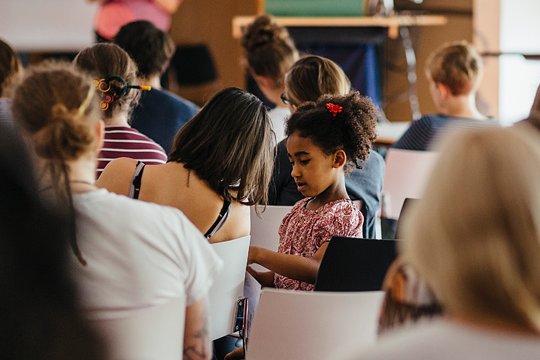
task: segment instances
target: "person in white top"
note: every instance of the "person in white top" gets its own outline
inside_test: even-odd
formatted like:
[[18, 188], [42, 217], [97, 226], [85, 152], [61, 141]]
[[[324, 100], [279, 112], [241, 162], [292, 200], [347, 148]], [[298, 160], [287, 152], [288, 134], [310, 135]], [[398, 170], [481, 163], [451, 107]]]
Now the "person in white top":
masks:
[[[173, 302], [178, 299], [185, 299], [184, 358], [210, 359], [211, 353], [207, 331], [205, 303], [208, 291], [222, 263], [204, 237], [179, 210], [126, 198], [95, 187], [95, 176], [98, 152], [103, 141], [104, 127], [99, 115], [99, 110], [92, 79], [79, 72], [70, 63], [51, 63], [34, 68], [17, 90], [13, 102], [14, 121], [33, 146], [41, 176], [43, 191], [51, 194], [56, 201], [71, 208], [69, 213], [73, 215], [73, 223], [71, 244], [73, 251], [72, 272], [80, 290], [82, 310], [89, 319], [106, 320], [127, 317], [135, 311]], [[172, 322], [179, 321], [171, 317]]]
[[339, 359], [492, 359], [540, 359], [540, 236], [540, 138], [532, 127], [524, 125], [516, 128], [463, 129], [452, 133], [443, 141], [439, 158], [422, 198], [406, 215], [404, 226], [404, 241], [399, 244], [404, 260], [414, 267], [432, 288], [444, 309], [445, 317], [432, 321], [390, 332], [373, 349], [356, 349], [351, 356], [335, 357]]
[[277, 142], [285, 138], [285, 122], [291, 113], [289, 107], [280, 99], [285, 89], [284, 81], [286, 72], [299, 57], [298, 51], [286, 28], [278, 25], [267, 15], [260, 15], [246, 29], [242, 36], [241, 42], [245, 52], [245, 59], [247, 69], [266, 98], [276, 106], [268, 112], [271, 119]]

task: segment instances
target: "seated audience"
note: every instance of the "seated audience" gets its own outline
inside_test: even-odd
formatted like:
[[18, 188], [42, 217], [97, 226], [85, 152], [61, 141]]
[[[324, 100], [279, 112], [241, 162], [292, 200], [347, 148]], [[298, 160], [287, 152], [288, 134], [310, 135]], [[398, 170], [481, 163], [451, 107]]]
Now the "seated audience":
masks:
[[[306, 56], [295, 63], [288, 72], [285, 79], [285, 91], [282, 96], [294, 113], [299, 105], [307, 101], [316, 101], [322, 94], [337, 95], [347, 95], [350, 91], [350, 82], [340, 67], [331, 60], [318, 56]], [[355, 168], [345, 176], [345, 184], [348, 195], [352, 200], [362, 200], [361, 210], [364, 217], [363, 236], [375, 239], [375, 224], [380, 202], [384, 170], [384, 159], [374, 151], [370, 150], [368, 157], [360, 164], [360, 168]], [[298, 190], [291, 175], [292, 167], [289, 160], [286, 147], [286, 140], [279, 142], [277, 149], [277, 154], [273, 172], [269, 201], [269, 205], [293, 205], [304, 197]], [[365, 143], [364, 145], [371, 148], [371, 143]]]
[[112, 44], [97, 44], [80, 52], [74, 60], [76, 67], [86, 72], [92, 76], [95, 84], [95, 90], [100, 101], [101, 117], [105, 124], [105, 140], [98, 157], [97, 177], [111, 160], [121, 157], [129, 157], [150, 164], [166, 163], [167, 157], [162, 147], [157, 144], [152, 140], [129, 125], [130, 115], [140, 96], [139, 91], [147, 89], [145, 86], [135, 85], [137, 68], [133, 61], [126, 52], [116, 45]]
[[151, 91], [142, 92], [139, 102], [133, 111], [131, 118], [131, 126], [148, 136], [162, 146], [166, 153], [170, 152], [174, 137], [180, 127], [195, 115], [199, 108], [189, 101], [161, 88], [160, 78], [166, 70], [175, 50], [175, 44], [170, 36], [147, 21], [136, 21], [123, 26], [115, 37], [114, 42], [126, 51], [136, 63], [138, 69], [137, 76], [137, 82], [144, 84], [151, 85]]
[[433, 141], [437, 138], [441, 131], [449, 125], [464, 127], [474, 127], [486, 124], [480, 120], [487, 120], [486, 116], [480, 113], [476, 105], [476, 95], [482, 76], [482, 60], [474, 46], [464, 41], [446, 43], [430, 55], [427, 61], [426, 70], [426, 76], [429, 82], [430, 94], [437, 110], [437, 114], [428, 114], [417, 120], [412, 122], [409, 128], [393, 146], [398, 149], [424, 151], [429, 149]]
[[124, 158], [111, 162], [99, 180], [98, 185], [118, 194], [127, 195], [133, 198], [175, 207], [181, 210], [212, 243], [236, 239], [250, 234], [250, 214], [249, 205], [267, 202], [267, 193], [272, 167], [274, 139], [269, 118], [262, 102], [253, 95], [236, 88], [227, 88], [218, 93], [187, 123], [182, 127], [175, 139], [172, 151], [167, 164], [147, 166], [135, 160]]
[[540, 353], [540, 235], [540, 153], [537, 133], [530, 128], [498, 128], [461, 130], [444, 139], [439, 160], [427, 185], [422, 201], [413, 207], [405, 221], [405, 241], [401, 242], [402, 258], [415, 269], [431, 288], [445, 310], [445, 316], [393, 332], [382, 338], [374, 348], [358, 350], [353, 359], [536, 359]]
[[5, 42], [0, 39], [0, 123], [12, 123], [11, 109], [11, 98], [13, 94], [13, 90], [18, 80], [20, 80], [23, 70], [20, 60], [14, 50]]
[[305, 198], [297, 202], [289, 213], [285, 216], [279, 229], [280, 238], [278, 252], [254, 246], [250, 247], [248, 263], [257, 263], [271, 271], [259, 273], [248, 266], [248, 270], [261, 285], [294, 290], [312, 290], [322, 258], [332, 236], [362, 237], [363, 215], [350, 199], [345, 187], [345, 174], [365, 161], [369, 155], [370, 147], [376, 136], [376, 108], [370, 100], [355, 93], [344, 96], [323, 96], [316, 102], [303, 103], [287, 121], [286, 131], [288, 136], [286, 142], [288, 157], [292, 167], [291, 175], [294, 179], [298, 190]]
[[276, 106], [268, 112], [272, 121], [272, 125], [278, 142], [284, 138], [284, 125], [286, 120], [290, 115], [290, 111], [287, 105], [282, 102], [280, 97], [285, 89], [284, 78], [287, 71], [291, 66], [299, 57], [296, 47], [286, 28], [278, 25], [267, 15], [261, 15], [254, 20], [246, 29], [242, 36], [241, 42], [245, 52], [245, 59], [247, 68], [249, 72], [266, 98]]
[[[104, 320], [127, 316], [133, 311], [169, 303], [178, 299], [185, 299], [185, 325], [183, 345], [186, 354], [196, 348], [206, 360], [211, 354], [207, 331], [205, 302], [210, 286], [222, 263], [209, 244], [181, 212], [176, 209], [134, 200], [96, 188], [95, 181], [97, 158], [104, 137], [104, 124], [99, 118], [99, 100], [91, 78], [84, 75], [67, 63], [53, 63], [34, 68], [18, 88], [13, 101], [14, 120], [33, 146], [41, 176], [42, 193], [53, 198], [69, 211], [74, 220], [69, 236], [73, 253], [71, 267], [81, 294], [82, 308], [87, 316], [94, 320]], [[165, 329], [171, 324], [163, 323]]]
[[0, 123], [0, 181], [3, 191], [0, 203], [0, 278], [2, 293], [0, 297], [0, 309], [3, 359], [38, 360], [89, 359], [98, 360], [106, 358], [101, 341], [84, 320], [79, 309], [79, 300], [68, 266], [68, 220], [45, 204], [40, 198], [31, 162], [25, 147], [11, 127]]

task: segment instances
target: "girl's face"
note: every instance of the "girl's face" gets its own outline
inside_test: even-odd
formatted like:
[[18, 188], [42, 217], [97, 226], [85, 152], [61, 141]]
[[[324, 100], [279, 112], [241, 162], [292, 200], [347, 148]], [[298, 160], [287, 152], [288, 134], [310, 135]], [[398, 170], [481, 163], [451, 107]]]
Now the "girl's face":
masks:
[[321, 148], [314, 144], [311, 139], [299, 136], [296, 132], [288, 137], [286, 145], [288, 154], [292, 167], [291, 175], [296, 183], [298, 191], [306, 197], [314, 197], [319, 195], [329, 188], [338, 181], [339, 176], [343, 175], [343, 165], [342, 161], [336, 160], [336, 154], [326, 155]]

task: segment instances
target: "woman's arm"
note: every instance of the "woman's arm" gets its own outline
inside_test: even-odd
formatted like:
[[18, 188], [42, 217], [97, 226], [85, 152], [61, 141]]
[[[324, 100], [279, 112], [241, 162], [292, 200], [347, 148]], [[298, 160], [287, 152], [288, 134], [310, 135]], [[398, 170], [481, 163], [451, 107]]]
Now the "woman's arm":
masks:
[[183, 0], [154, 0], [154, 3], [161, 8], [170, 14], [174, 14]]
[[209, 360], [212, 356], [211, 343], [209, 337], [208, 319], [206, 315], [206, 300], [199, 300], [186, 307], [185, 328], [184, 337], [183, 360]]
[[261, 265], [272, 271], [288, 278], [313, 284], [315, 283], [320, 263], [328, 245], [325, 241], [312, 257], [306, 257], [279, 253], [263, 248], [254, 246], [250, 246], [248, 258], [248, 264], [256, 263]]

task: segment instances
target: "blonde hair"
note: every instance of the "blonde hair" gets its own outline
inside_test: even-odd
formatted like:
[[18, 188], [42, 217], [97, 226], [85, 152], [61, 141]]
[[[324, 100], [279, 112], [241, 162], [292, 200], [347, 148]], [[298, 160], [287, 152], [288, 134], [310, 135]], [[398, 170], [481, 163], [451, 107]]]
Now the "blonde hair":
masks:
[[292, 64], [298, 59], [299, 55], [295, 45], [286, 28], [278, 25], [268, 15], [263, 15], [256, 18], [245, 30], [242, 36], [241, 43], [245, 50], [245, 54], [248, 67], [254, 74], [268, 77], [272, 79], [276, 88], [282, 87], [285, 74]]
[[456, 96], [469, 94], [477, 88], [481, 78], [483, 66], [479, 53], [473, 45], [465, 41], [457, 41], [453, 42], [445, 43], [429, 56], [426, 63], [426, 72], [429, 78], [436, 83], [441, 83], [447, 86], [450, 90], [452, 95]]
[[331, 60], [320, 56], [311, 55], [302, 58], [295, 63], [286, 74], [285, 81], [288, 96], [292, 104], [298, 106], [303, 103], [309, 101], [314, 102], [318, 100], [320, 96], [324, 95], [343, 96], [348, 94], [351, 89], [350, 81], [341, 68], [341, 67]]
[[539, 138], [524, 126], [522, 129], [504, 129], [498, 128], [457, 131], [443, 141], [440, 158], [434, 169], [421, 201], [412, 209], [404, 224], [406, 242], [401, 243], [405, 259], [411, 263], [427, 281], [447, 312], [475, 319], [482, 318], [520, 326], [535, 331], [540, 331], [540, 238], [540, 159]]
[[[73, 217], [73, 206], [69, 183], [67, 162], [77, 160], [98, 146], [96, 142], [100, 140], [94, 128], [99, 120], [98, 106], [91, 78], [75, 70], [71, 63], [63, 62], [47, 62], [32, 68], [17, 88], [14, 96], [12, 108], [15, 123], [29, 136], [36, 154], [44, 162], [43, 171], [43, 176], [49, 178], [55, 194], [61, 202], [65, 203], [71, 208]], [[81, 262], [85, 263], [79, 251], [73, 234], [72, 245], [74, 252]]]

